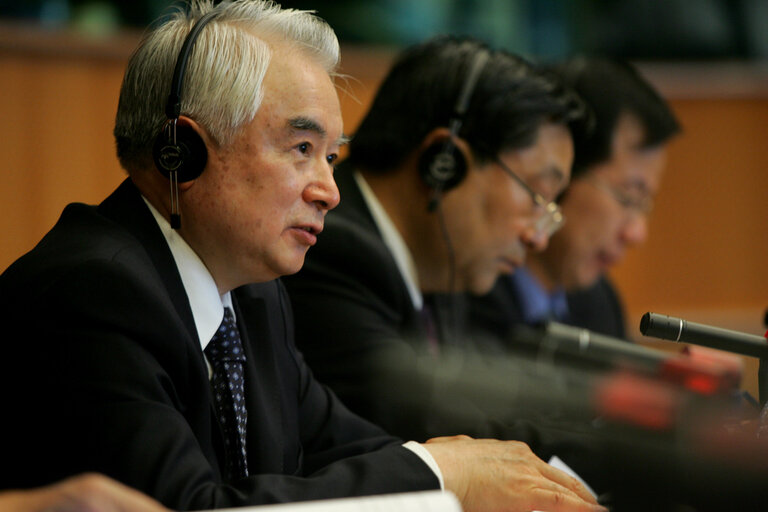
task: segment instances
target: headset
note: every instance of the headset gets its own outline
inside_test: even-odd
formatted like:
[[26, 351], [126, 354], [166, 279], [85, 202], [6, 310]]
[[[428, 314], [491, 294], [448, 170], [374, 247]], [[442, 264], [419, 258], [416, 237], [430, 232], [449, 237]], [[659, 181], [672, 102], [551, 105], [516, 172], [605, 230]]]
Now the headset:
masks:
[[183, 43], [175, 65], [170, 91], [165, 110], [167, 118], [153, 146], [153, 158], [158, 171], [165, 177], [170, 180], [171, 204], [170, 224], [173, 229], [180, 229], [181, 219], [179, 211], [178, 184], [194, 180], [202, 174], [207, 162], [208, 153], [204, 142], [198, 133], [189, 126], [178, 126], [178, 121], [181, 111], [181, 93], [185, 71], [191, 50], [199, 34], [207, 23], [217, 16], [218, 12], [212, 11], [201, 17], [193, 26]]
[[447, 139], [433, 143], [422, 152], [419, 161], [419, 173], [422, 179], [433, 191], [433, 196], [429, 203], [428, 210], [433, 211], [437, 208], [442, 193], [455, 187], [462, 181], [467, 171], [467, 163], [464, 156], [454, 143], [462, 126], [470, 99], [481, 74], [490, 56], [490, 52], [483, 47], [474, 57], [468, 74], [463, 84], [451, 117], [448, 124], [450, 133]]

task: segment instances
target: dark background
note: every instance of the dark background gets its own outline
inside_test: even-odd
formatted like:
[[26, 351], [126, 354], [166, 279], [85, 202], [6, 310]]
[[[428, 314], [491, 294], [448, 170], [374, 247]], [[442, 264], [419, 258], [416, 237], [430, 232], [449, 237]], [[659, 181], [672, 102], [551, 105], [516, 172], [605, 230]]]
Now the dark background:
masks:
[[[764, 0], [295, 0], [280, 2], [285, 7], [314, 10], [334, 27], [342, 42], [400, 47], [439, 33], [467, 34], [477, 36], [491, 43], [528, 56], [556, 58], [578, 53], [600, 54], [638, 60], [759, 60], [768, 57], [768, 2]], [[0, 17], [31, 21], [54, 27], [66, 26], [95, 35], [105, 35], [126, 27], [143, 28], [166, 14], [170, 6], [184, 4], [177, 0], [0, 0]]]

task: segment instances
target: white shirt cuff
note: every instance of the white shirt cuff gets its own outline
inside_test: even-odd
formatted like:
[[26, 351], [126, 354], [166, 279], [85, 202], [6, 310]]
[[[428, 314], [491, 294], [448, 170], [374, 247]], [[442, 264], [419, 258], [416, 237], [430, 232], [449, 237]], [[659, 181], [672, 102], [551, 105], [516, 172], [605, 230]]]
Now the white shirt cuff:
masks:
[[439, 467], [429, 451], [420, 444], [414, 441], [409, 441], [401, 445], [410, 450], [420, 457], [427, 466], [433, 471], [438, 478], [441, 490], [445, 490], [443, 478], [441, 471]]

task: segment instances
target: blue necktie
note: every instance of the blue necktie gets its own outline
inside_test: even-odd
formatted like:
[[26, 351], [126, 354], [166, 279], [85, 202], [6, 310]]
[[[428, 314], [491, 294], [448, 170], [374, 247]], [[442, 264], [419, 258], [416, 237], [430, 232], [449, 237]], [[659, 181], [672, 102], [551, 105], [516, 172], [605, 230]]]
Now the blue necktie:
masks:
[[247, 415], [244, 396], [244, 367], [245, 357], [238, 329], [230, 308], [225, 308], [221, 325], [204, 351], [213, 369], [212, 385], [216, 410], [224, 432], [228, 463], [226, 470], [229, 478], [234, 479], [248, 476], [246, 453], [246, 431]]
[[548, 295], [549, 303], [549, 312], [551, 319], [552, 319], [558, 322], [565, 322], [570, 318], [566, 294], [562, 290], [558, 290]]

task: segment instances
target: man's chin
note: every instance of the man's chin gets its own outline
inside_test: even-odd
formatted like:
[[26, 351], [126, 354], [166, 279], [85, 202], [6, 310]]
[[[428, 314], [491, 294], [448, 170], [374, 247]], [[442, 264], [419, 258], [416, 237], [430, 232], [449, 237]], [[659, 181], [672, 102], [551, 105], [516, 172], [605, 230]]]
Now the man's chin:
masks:
[[577, 277], [570, 283], [564, 286], [565, 289], [570, 292], [577, 292], [587, 290], [595, 285], [603, 274], [602, 272], [590, 272]]
[[303, 267], [304, 259], [303, 257], [299, 263], [287, 266], [282, 270], [281, 275], [286, 276], [295, 274], [299, 272]]
[[286, 258], [272, 262], [272, 265], [269, 266], [270, 270], [275, 274], [275, 278], [296, 274], [298, 272], [302, 269], [305, 259], [306, 252], [299, 254], [293, 254], [291, 258]]
[[[491, 276], [486, 277], [486, 276], [473, 280], [466, 289], [471, 295], [482, 296], [490, 292], [494, 285], [497, 279], [507, 273], [496, 273]], [[462, 291], [461, 289], [456, 291]]]

